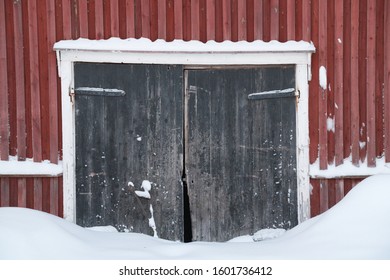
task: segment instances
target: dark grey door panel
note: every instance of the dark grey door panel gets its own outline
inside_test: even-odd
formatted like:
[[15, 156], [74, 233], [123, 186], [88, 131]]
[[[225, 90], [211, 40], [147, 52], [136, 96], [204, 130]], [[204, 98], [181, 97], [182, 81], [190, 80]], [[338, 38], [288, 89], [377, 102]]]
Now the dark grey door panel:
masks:
[[[152, 212], [158, 236], [166, 239], [181, 240], [183, 235], [182, 178], [183, 131], [182, 66], [176, 66], [76, 63], [75, 67], [76, 153], [76, 209], [77, 223], [83, 226], [114, 225], [118, 230], [154, 234], [153, 228], [149, 224]], [[150, 199], [135, 195], [135, 190], [142, 191], [141, 186], [143, 180], [151, 181]]]
[[260, 68], [213, 70], [188, 70], [186, 74], [188, 78], [186, 87], [186, 149], [185, 164], [191, 213], [192, 231], [193, 240], [224, 241], [240, 235], [252, 234], [261, 228], [290, 228], [297, 224], [296, 157], [295, 96], [257, 100], [247, 99], [250, 93], [295, 88], [295, 75], [294, 66], [288, 67], [264, 67]]

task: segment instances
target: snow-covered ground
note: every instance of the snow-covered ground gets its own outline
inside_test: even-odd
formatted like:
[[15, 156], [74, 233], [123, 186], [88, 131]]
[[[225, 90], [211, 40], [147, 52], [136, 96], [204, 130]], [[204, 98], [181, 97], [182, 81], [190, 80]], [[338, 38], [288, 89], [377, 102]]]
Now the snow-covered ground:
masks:
[[252, 236], [241, 237], [231, 242], [218, 243], [214, 242], [200, 242], [186, 243], [174, 242], [134, 233], [115, 233], [112, 227], [89, 229], [83, 228], [52, 215], [37, 211], [19, 208], [0, 208], [0, 259], [144, 259], [148, 260], [159, 259], [291, 259], [390, 259], [390, 175], [376, 175], [365, 180], [354, 188], [341, 202], [323, 214], [307, 221], [286, 232], [280, 231], [264, 230]]

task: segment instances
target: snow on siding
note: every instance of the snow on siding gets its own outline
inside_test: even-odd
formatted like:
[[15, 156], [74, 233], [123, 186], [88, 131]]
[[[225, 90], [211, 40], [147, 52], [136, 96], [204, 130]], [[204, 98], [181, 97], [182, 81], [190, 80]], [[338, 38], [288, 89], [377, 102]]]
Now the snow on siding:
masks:
[[325, 67], [323, 66], [322, 65], [319, 69], [319, 81], [320, 87], [324, 90], [326, 90], [327, 86], [327, 72]]

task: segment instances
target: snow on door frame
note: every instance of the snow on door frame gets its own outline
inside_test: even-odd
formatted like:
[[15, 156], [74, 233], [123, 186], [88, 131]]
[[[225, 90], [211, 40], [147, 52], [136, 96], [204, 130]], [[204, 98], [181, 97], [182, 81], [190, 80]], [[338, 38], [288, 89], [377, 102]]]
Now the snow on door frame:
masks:
[[308, 112], [308, 82], [311, 78], [311, 55], [315, 50], [313, 43], [292, 41], [281, 43], [276, 41], [266, 42], [261, 41], [247, 42], [243, 41], [237, 42], [226, 41], [219, 43], [212, 41], [207, 42], [174, 40], [173, 42], [167, 42], [163, 40], [157, 40], [153, 42], [148, 39], [124, 39], [113, 38], [106, 40], [90, 40], [84, 39], [59, 41], [53, 46], [57, 54], [58, 69], [61, 80], [62, 104], [63, 154], [63, 188], [64, 218], [72, 222], [76, 222], [75, 158], [75, 127], [74, 86], [73, 62], [118, 63], [141, 64], [179, 64], [189, 66], [250, 66], [273, 65], [295, 65], [296, 89], [299, 94], [297, 98], [296, 128], [297, 138], [297, 178], [298, 210], [298, 222], [301, 223], [310, 217], [309, 147]]

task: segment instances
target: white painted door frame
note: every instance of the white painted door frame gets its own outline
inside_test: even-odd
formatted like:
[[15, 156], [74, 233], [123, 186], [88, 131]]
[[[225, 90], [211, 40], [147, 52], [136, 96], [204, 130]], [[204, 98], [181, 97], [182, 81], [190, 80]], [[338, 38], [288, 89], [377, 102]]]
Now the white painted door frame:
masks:
[[76, 209], [75, 130], [74, 77], [73, 66], [75, 62], [116, 63], [143, 64], [179, 64], [187, 66], [228, 66], [295, 65], [297, 100], [296, 127], [297, 138], [297, 184], [298, 206], [298, 223], [302, 222], [310, 217], [309, 145], [308, 114], [308, 97], [309, 91], [308, 82], [311, 77], [311, 55], [315, 50], [313, 44], [306, 42], [292, 42], [282, 43], [274, 41], [268, 42], [257, 41], [253, 42], [233, 42], [227, 41], [220, 43], [212, 41], [205, 44], [197, 41], [186, 42], [179, 40], [168, 42], [161, 40], [153, 42], [147, 39], [133, 39], [121, 40], [117, 38], [112, 38], [107, 40], [88, 40], [84, 39], [61, 41], [54, 45], [57, 55], [59, 76], [61, 77], [63, 148], [63, 188], [64, 218], [72, 222], [76, 222]]

